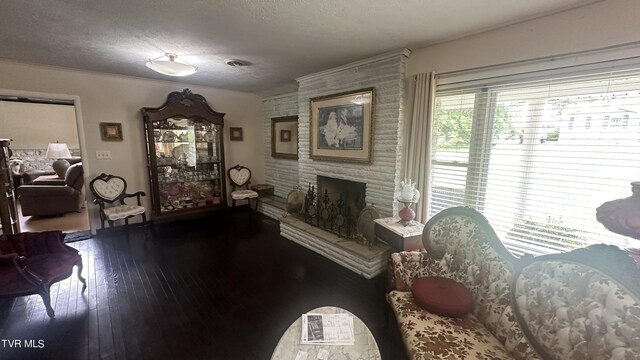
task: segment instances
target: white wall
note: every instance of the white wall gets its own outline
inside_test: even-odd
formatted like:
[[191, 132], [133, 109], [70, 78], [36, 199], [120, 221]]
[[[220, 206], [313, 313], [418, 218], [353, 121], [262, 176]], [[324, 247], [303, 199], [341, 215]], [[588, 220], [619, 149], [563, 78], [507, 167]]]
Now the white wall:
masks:
[[[34, 92], [52, 94], [63, 94], [79, 96], [84, 133], [79, 134], [81, 145], [85, 145], [84, 149], [85, 179], [90, 179], [103, 172], [121, 175], [127, 180], [129, 191], [144, 190], [148, 195], [145, 200], [146, 208], [150, 211], [150, 196], [143, 125], [142, 117], [139, 111], [141, 107], [155, 107], [163, 104], [168, 94], [173, 91], [180, 91], [188, 87], [195, 93], [203, 95], [214, 110], [225, 113], [225, 151], [227, 168], [239, 163], [252, 169], [253, 183], [263, 182], [264, 176], [263, 156], [256, 156], [263, 153], [263, 143], [261, 99], [256, 95], [200, 86], [193, 86], [178, 82], [160, 81], [114, 75], [102, 74], [4, 61], [0, 61], [0, 92], [7, 95], [17, 92]], [[104, 142], [100, 140], [99, 122], [121, 122], [124, 140], [120, 142]], [[244, 142], [229, 142], [229, 126], [244, 128]], [[112, 160], [96, 160], [95, 154], [96, 150], [111, 150]], [[92, 223], [99, 224], [96, 208], [89, 203]]]
[[439, 73], [480, 67], [603, 48], [640, 41], [640, 0], [607, 0], [564, 12], [532, 20], [471, 36], [420, 49], [413, 50], [407, 65], [407, 76], [432, 71]]
[[46, 149], [49, 143], [66, 143], [70, 149], [79, 149], [79, 144], [76, 123], [74, 106], [66, 105], [0, 101], [0, 137], [12, 139], [11, 146], [12, 150], [21, 149]]

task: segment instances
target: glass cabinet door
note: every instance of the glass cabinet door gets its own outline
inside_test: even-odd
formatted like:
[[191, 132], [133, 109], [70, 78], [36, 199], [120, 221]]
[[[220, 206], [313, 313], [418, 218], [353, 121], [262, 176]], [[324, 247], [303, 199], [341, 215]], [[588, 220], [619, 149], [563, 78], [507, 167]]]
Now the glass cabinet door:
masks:
[[220, 140], [221, 126], [203, 121], [195, 121], [191, 119], [179, 119], [171, 118], [166, 120], [153, 122], [153, 129], [160, 211], [167, 212], [190, 208], [221, 204], [222, 200], [221, 176], [224, 176], [220, 159]]

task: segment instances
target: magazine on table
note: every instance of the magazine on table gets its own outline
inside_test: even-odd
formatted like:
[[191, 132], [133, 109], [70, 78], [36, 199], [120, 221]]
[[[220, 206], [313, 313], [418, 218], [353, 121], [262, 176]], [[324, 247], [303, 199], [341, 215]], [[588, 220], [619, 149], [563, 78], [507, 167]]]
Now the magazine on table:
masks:
[[302, 327], [301, 344], [347, 345], [353, 345], [355, 341], [353, 326], [353, 317], [348, 314], [341, 313], [339, 314], [329, 314], [307, 313], [302, 315]]

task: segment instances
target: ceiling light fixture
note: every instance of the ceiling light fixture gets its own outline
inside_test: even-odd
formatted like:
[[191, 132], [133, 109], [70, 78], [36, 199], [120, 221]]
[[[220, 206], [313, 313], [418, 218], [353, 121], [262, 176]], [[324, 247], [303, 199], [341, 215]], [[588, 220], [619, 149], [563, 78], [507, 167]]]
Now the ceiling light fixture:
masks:
[[171, 53], [167, 53], [164, 55], [154, 59], [150, 59], [146, 64], [147, 67], [159, 73], [170, 76], [186, 76], [191, 75], [197, 72], [197, 67], [191, 65], [182, 59], [178, 60], [178, 55]]

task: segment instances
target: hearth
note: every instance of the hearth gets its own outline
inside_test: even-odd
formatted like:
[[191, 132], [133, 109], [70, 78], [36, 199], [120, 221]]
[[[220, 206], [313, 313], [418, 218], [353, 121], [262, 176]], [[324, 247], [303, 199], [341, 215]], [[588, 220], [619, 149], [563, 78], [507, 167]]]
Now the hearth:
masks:
[[331, 232], [341, 237], [351, 239], [356, 237], [357, 231], [356, 227], [358, 218], [360, 212], [366, 205], [366, 184], [359, 182], [317, 175], [317, 180], [318, 188], [316, 193], [315, 186], [309, 185], [306, 198], [304, 211], [305, 221], [310, 224], [321, 228]]
[[[371, 279], [385, 271], [389, 255], [392, 250], [387, 244], [380, 242], [371, 246], [364, 245], [356, 236], [355, 225], [352, 225], [352, 238], [346, 238], [345, 231], [341, 231], [342, 236], [315, 225], [316, 219], [312, 225], [305, 220], [304, 211], [294, 216], [289, 216], [285, 212], [287, 207], [286, 203], [276, 201], [272, 198], [265, 198], [264, 201], [260, 201], [259, 208], [264, 214], [280, 221], [280, 233], [283, 237], [309, 249], [367, 278]], [[357, 219], [358, 215], [349, 215], [352, 219]], [[363, 199], [354, 203], [364, 203]], [[346, 193], [352, 194], [351, 190]]]

